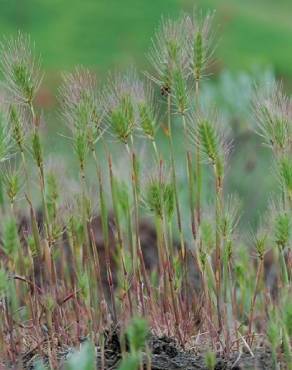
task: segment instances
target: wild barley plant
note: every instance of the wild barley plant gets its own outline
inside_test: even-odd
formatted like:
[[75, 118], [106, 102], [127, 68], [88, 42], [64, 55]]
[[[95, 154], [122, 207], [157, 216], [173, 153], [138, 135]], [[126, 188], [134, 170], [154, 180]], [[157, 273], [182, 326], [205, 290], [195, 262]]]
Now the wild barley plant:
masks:
[[[277, 203], [273, 202], [270, 208], [270, 219], [272, 222], [273, 238], [271, 242], [276, 249], [276, 254], [278, 255], [281, 274], [281, 284], [283, 292], [281, 296], [281, 303], [277, 308], [279, 317], [283, 317], [286, 305], [291, 306], [291, 290], [291, 228], [292, 210], [291, 206], [290, 195], [292, 156], [292, 143], [291, 139], [292, 121], [292, 99], [284, 94], [282, 84], [275, 83], [271, 86], [267, 86], [260, 88], [256, 91], [255, 98], [254, 109], [257, 120], [259, 133], [264, 140], [265, 144], [271, 148], [273, 153], [275, 171], [279, 180], [279, 185], [281, 192], [281, 197]], [[291, 344], [287, 338], [287, 332], [290, 326], [280, 322], [281, 333], [280, 334], [280, 341], [283, 347], [288, 368], [291, 367]], [[272, 344], [273, 352], [274, 353], [277, 341], [273, 327], [270, 325], [268, 334]]]
[[[153, 41], [149, 58], [155, 71], [146, 74], [150, 81], [145, 82], [132, 70], [124, 75], [116, 75], [99, 94], [93, 74], [82, 67], [65, 75], [60, 89], [61, 117], [67, 126], [78, 166], [81, 190], [67, 199], [60, 189], [58, 172], [48, 168], [41, 134], [42, 116], [36, 111], [34, 100], [41, 82], [39, 63], [28, 37], [19, 34], [16, 39], [5, 40], [1, 47], [1, 69], [4, 81], [5, 101], [0, 117], [0, 159], [2, 167], [3, 200], [2, 213], [6, 221], [2, 229], [0, 279], [1, 314], [0, 339], [1, 350], [12, 362], [16, 362], [18, 352], [31, 351], [27, 346], [42, 355], [44, 343], [51, 368], [57, 367], [57, 346], [77, 346], [84, 335], [101, 347], [101, 369], [106, 368], [104, 331], [113, 324], [121, 329], [121, 344], [128, 320], [137, 314], [146, 317], [154, 333], [174, 336], [182, 347], [192, 346], [194, 336], [197, 343], [211, 348], [206, 360], [209, 368], [214, 367], [214, 352], [228, 355], [244, 346], [251, 352], [256, 342], [256, 325], [268, 319], [270, 323], [266, 329], [275, 362], [281, 346], [286, 364], [291, 360], [291, 301], [291, 265], [292, 160], [291, 136], [292, 104], [279, 85], [257, 90], [253, 103], [259, 134], [272, 149], [281, 196], [272, 202], [270, 217], [250, 240], [257, 257], [254, 268], [245, 244], [237, 239], [238, 205], [236, 198], [225, 194], [224, 182], [230, 146], [226, 129], [215, 114], [202, 108], [200, 92], [213, 52], [212, 15], [195, 16], [181, 15], [177, 21], [164, 20]], [[128, 332], [130, 355], [123, 349], [121, 368], [140, 368], [146, 338], [144, 321], [133, 321]], [[179, 195], [174, 127], [177, 117], [180, 122], [178, 128], [183, 131], [186, 162], [184, 166], [188, 183], [183, 185], [190, 199], [190, 221], [184, 226], [186, 216]], [[147, 270], [141, 242], [140, 225], [144, 213], [150, 215], [156, 228], [158, 260], [153, 272]], [[269, 247], [278, 257], [281, 290], [278, 299], [273, 298], [265, 286], [263, 271]], [[170, 163], [163, 157], [156, 134], [160, 126], [157, 108], [165, 112]], [[211, 167], [214, 187], [210, 190], [211, 204], [209, 208], [202, 202], [203, 165]], [[31, 152], [37, 171], [42, 221], [38, 215], [29, 154]], [[154, 159], [154, 171], [151, 175], [143, 173], [142, 159], [137, 148], [146, 142], [146, 160]], [[25, 198], [29, 217], [29, 225], [20, 227], [19, 198]], [[96, 202], [100, 213], [104, 255], [95, 236]], [[126, 172], [120, 163], [124, 151], [129, 172], [119, 176], [116, 165]], [[88, 355], [90, 368], [94, 351], [85, 349], [76, 358], [77, 362]], [[274, 314], [262, 313], [268, 296], [274, 307]], [[194, 266], [200, 273], [200, 284], [190, 277]], [[92, 161], [97, 176], [88, 176], [87, 169]], [[173, 220], [175, 212], [178, 230], [179, 248]], [[113, 147], [118, 145], [122, 148], [117, 159]], [[184, 233], [185, 228], [191, 228], [191, 241]], [[90, 194], [90, 181], [94, 181], [94, 196]], [[99, 153], [105, 151], [106, 167]], [[202, 331], [207, 333], [207, 339], [200, 340]], [[272, 323], [274, 318], [279, 324], [278, 331]], [[153, 81], [159, 88], [158, 95], [152, 85]], [[74, 368], [73, 360], [68, 362], [68, 368]], [[116, 275], [121, 280], [114, 286]], [[266, 233], [269, 226], [273, 233]]]

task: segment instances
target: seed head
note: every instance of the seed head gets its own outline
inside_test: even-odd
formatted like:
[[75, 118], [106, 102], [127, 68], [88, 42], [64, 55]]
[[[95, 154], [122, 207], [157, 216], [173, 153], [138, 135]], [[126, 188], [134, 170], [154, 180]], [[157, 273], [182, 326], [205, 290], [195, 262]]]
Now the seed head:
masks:
[[188, 54], [190, 61], [190, 70], [193, 77], [196, 81], [200, 81], [202, 77], [204, 77], [212, 59], [215, 49], [213, 26], [214, 18], [214, 13], [208, 13], [204, 16], [203, 14], [198, 14], [194, 11], [193, 17], [187, 16], [185, 24], [186, 24], [186, 31], [188, 42]]
[[143, 83], [139, 80], [135, 71], [131, 69], [129, 72], [123, 75], [119, 74], [112, 78], [113, 82], [110, 82], [107, 90], [104, 94], [104, 100], [103, 104], [106, 108], [106, 117], [105, 117], [107, 129], [109, 133], [123, 143], [127, 144], [134, 131], [137, 126], [139, 118], [139, 111], [137, 108], [137, 103], [142, 101], [145, 95]]
[[13, 166], [9, 161], [7, 165], [5, 166], [1, 172], [2, 178], [4, 185], [6, 193], [9, 199], [11, 204], [13, 204], [16, 198], [21, 190], [23, 184], [22, 184], [21, 180], [23, 177], [19, 168], [17, 168], [15, 164]]
[[[221, 128], [216, 114], [213, 113], [205, 116], [203, 115], [190, 115], [188, 128], [190, 135], [190, 139], [195, 145], [199, 147], [202, 157], [202, 159], [211, 164], [214, 168], [219, 176], [222, 178], [224, 174], [224, 169], [225, 161], [230, 149], [231, 143], [227, 141], [222, 132], [222, 126]], [[194, 121], [197, 123], [194, 126]]]
[[2, 42], [0, 48], [1, 57], [0, 68], [4, 78], [4, 82], [5, 86], [12, 98], [12, 99], [21, 104], [31, 104], [41, 83], [42, 78], [39, 67], [40, 63], [40, 60], [34, 56], [34, 45], [31, 44], [29, 36], [24, 35], [19, 32], [16, 38], [7, 39]]
[[267, 245], [267, 235], [266, 231], [259, 229], [256, 234], [255, 232], [252, 236], [253, 240], [253, 244], [257, 253], [258, 257], [262, 260], [264, 256], [266, 249]]
[[7, 113], [3, 110], [2, 111], [0, 106], [0, 162], [3, 162], [9, 159], [13, 154], [13, 147], [14, 147], [12, 139], [11, 130], [9, 126], [9, 118]]
[[11, 127], [11, 135], [20, 152], [24, 152], [24, 145], [27, 132], [27, 128], [25, 126], [25, 122], [26, 120], [24, 111], [19, 107], [15, 105], [11, 104], [10, 106], [9, 113], [9, 123]]
[[258, 127], [258, 133], [264, 140], [266, 144], [272, 148], [275, 154], [279, 154], [284, 152], [292, 146], [292, 100], [286, 96], [283, 91], [282, 85], [277, 83], [272, 83], [274, 84], [255, 90], [253, 108]]
[[273, 231], [273, 239], [277, 246], [283, 249], [289, 245], [292, 235], [292, 217], [291, 210], [286, 210], [281, 203], [281, 201], [277, 202], [274, 201], [270, 203], [267, 218], [270, 223], [270, 227]]
[[291, 214], [288, 214], [288, 212], [284, 212], [279, 214], [278, 214], [275, 220], [275, 240], [277, 245], [283, 248], [287, 245], [290, 239], [291, 235], [291, 227], [292, 229], [291, 220]]
[[150, 85], [144, 85], [142, 90], [142, 84], [141, 87], [140, 96], [136, 97], [137, 104], [138, 118], [138, 129], [142, 132], [145, 137], [153, 141], [155, 139], [155, 135], [157, 130], [157, 115], [155, 111], [154, 93]]
[[186, 31], [186, 18], [183, 14], [176, 22], [170, 19], [164, 20], [163, 18], [161, 24], [152, 41], [152, 45], [149, 54], [149, 58], [150, 62], [154, 68], [155, 72], [154, 76], [147, 74], [150, 79], [160, 87], [162, 96], [166, 96], [172, 92], [173, 85], [174, 71], [179, 70], [182, 75], [185, 76], [185, 72], [188, 70], [189, 60], [187, 53], [187, 38], [185, 33]]
[[228, 198], [224, 204], [224, 208], [222, 212], [220, 224], [220, 228], [222, 235], [225, 239], [231, 239], [237, 226], [239, 222], [240, 217], [239, 215], [240, 205], [241, 205], [239, 200], [236, 196], [232, 195], [228, 197]]
[[175, 68], [173, 72], [173, 83], [172, 94], [175, 107], [175, 108], [178, 112], [180, 114], [184, 115], [186, 112], [189, 106], [189, 96], [187, 83], [188, 77], [183, 69]]
[[281, 186], [284, 188], [287, 193], [289, 199], [292, 200], [292, 155], [287, 154], [287, 155], [282, 156], [277, 162], [277, 169], [280, 182]]
[[40, 170], [43, 166], [43, 156], [41, 143], [40, 138], [38, 131], [36, 131], [33, 133], [32, 140], [32, 151], [34, 159], [39, 169], [40, 167]]
[[96, 80], [89, 70], [82, 68], [77, 68], [74, 72], [65, 74], [63, 77], [63, 83], [60, 92], [62, 111], [62, 113], [69, 128], [73, 132], [80, 130], [86, 132], [89, 145], [92, 146], [98, 141], [102, 134], [101, 122], [102, 120], [102, 113], [98, 103]]
[[14, 258], [16, 257], [18, 250], [20, 246], [18, 235], [18, 232], [16, 222], [14, 219], [9, 219], [4, 223], [3, 236], [3, 248], [8, 257]]
[[160, 218], [167, 217], [167, 219], [170, 219], [173, 213], [174, 207], [174, 188], [172, 183], [168, 181], [164, 174], [162, 169], [160, 169], [158, 174], [153, 176], [148, 183], [146, 187], [144, 202], [149, 211], [153, 213]]

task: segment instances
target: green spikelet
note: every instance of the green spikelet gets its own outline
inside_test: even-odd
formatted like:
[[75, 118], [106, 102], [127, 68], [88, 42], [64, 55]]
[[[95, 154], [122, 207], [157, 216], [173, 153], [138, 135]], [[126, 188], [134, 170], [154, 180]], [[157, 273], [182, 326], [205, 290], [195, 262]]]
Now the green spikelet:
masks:
[[214, 167], [218, 176], [222, 178], [224, 173], [224, 155], [223, 144], [222, 144], [218, 133], [213, 124], [211, 124], [208, 120], [204, 120], [199, 122], [197, 130], [198, 138], [198, 143], [200, 147], [202, 153]]
[[180, 49], [179, 40], [175, 39], [176, 38], [172, 38], [167, 40], [166, 41], [166, 47], [169, 59], [173, 64], [177, 63], [177, 61]]
[[78, 159], [81, 171], [82, 170], [83, 172], [85, 165], [85, 163], [88, 151], [87, 138], [86, 132], [84, 131], [79, 130], [75, 133], [74, 140], [74, 149]]
[[41, 78], [39, 68], [39, 59], [34, 57], [34, 48], [31, 44], [29, 36], [24, 35], [19, 32], [17, 37], [4, 40], [0, 46], [1, 57], [0, 62], [0, 68], [8, 91], [19, 101], [29, 105], [31, 104], [39, 86], [41, 81]]
[[9, 219], [11, 220], [7, 220], [4, 226], [3, 235], [3, 248], [5, 252], [9, 257], [14, 258], [17, 254], [20, 245], [18, 235], [17, 227], [16, 223], [14, 219]]
[[203, 41], [202, 34], [200, 31], [196, 34], [194, 42], [194, 65], [195, 71], [194, 69], [195, 80], [198, 81], [201, 79], [201, 75], [203, 64]]
[[166, 214], [166, 216], [169, 220], [173, 214], [174, 208], [174, 189], [173, 184], [165, 184], [163, 191], [163, 197], [164, 207]]
[[43, 160], [42, 149], [40, 141], [40, 137], [38, 132], [36, 131], [34, 131], [32, 138], [32, 142], [33, 156], [38, 167], [41, 168], [42, 168], [43, 164]]
[[57, 203], [59, 194], [58, 189], [58, 185], [57, 180], [54, 174], [55, 173], [49, 172], [46, 177], [46, 200], [49, 216], [51, 220], [55, 219], [57, 215]]
[[279, 162], [279, 171], [281, 180], [287, 190], [288, 193], [291, 198], [292, 196], [292, 160], [290, 157], [286, 156], [284, 156]]
[[266, 248], [266, 241], [267, 237], [264, 233], [264, 235], [257, 235], [254, 237], [255, 247], [256, 250], [259, 258], [262, 260], [263, 259]]
[[128, 138], [131, 134], [134, 126], [134, 108], [130, 96], [126, 95], [121, 97], [119, 106], [112, 111], [111, 115], [110, 124], [111, 122], [111, 127], [114, 133], [120, 141], [126, 144], [128, 142]]
[[159, 217], [162, 217], [163, 213], [162, 207], [161, 196], [160, 187], [158, 183], [154, 183], [150, 184], [147, 190], [147, 196], [146, 200], [150, 211], [154, 213]]
[[75, 110], [76, 124], [78, 128], [85, 129], [86, 129], [87, 125], [91, 123], [92, 123], [93, 115], [95, 108], [94, 102], [90, 93], [84, 90], [83, 90], [80, 97], [79, 104], [76, 105]]
[[27, 102], [31, 102], [33, 98], [34, 87], [31, 80], [30, 75], [30, 71], [28, 67], [28, 66], [23, 63], [19, 62], [12, 65], [12, 75], [14, 79], [14, 83], [18, 86], [24, 97], [26, 98]]
[[199, 124], [198, 129], [199, 131], [200, 141], [202, 144], [202, 149], [206, 155], [211, 161], [213, 164], [216, 163], [216, 160], [218, 156], [218, 144], [216, 134], [214, 129], [211, 124], [207, 121], [204, 121]]
[[287, 245], [290, 239], [291, 235], [291, 227], [292, 229], [291, 220], [291, 215], [290, 215], [286, 213], [281, 213], [276, 216], [275, 223], [275, 232], [274, 230], [275, 240], [276, 244], [280, 247], [283, 248]]
[[7, 195], [9, 199], [11, 204], [13, 204], [17, 195], [19, 192], [21, 187], [18, 173], [15, 171], [10, 171], [12, 172], [7, 171], [7, 172], [5, 175], [4, 180], [5, 190]]
[[177, 109], [180, 114], [184, 114], [187, 109], [188, 105], [188, 100], [187, 85], [185, 77], [184, 77], [182, 72], [180, 69], [176, 69], [173, 73], [173, 92], [175, 103]]
[[142, 103], [138, 105], [139, 115], [140, 117], [141, 127], [146, 137], [147, 137], [151, 140], [154, 140], [155, 132], [155, 120], [153, 116], [149, 106], [144, 103]]
[[274, 121], [273, 128], [273, 138], [278, 147], [282, 149], [285, 149], [287, 142], [287, 136], [289, 135], [288, 130], [288, 124], [286, 120], [284, 118], [280, 117], [276, 117]]
[[150, 211], [154, 213], [157, 217], [162, 218], [165, 212], [166, 217], [169, 218], [172, 216], [174, 208], [174, 189], [172, 184], [160, 183], [153, 180], [149, 185], [146, 192], [146, 203]]
[[10, 158], [11, 154], [12, 145], [11, 138], [11, 134], [9, 129], [8, 128], [8, 123], [5, 115], [0, 111], [0, 162], [2, 162]]
[[12, 127], [12, 136], [20, 151], [21, 152], [25, 151], [24, 150], [24, 137], [25, 137], [21, 120], [21, 118], [17, 109], [16, 106], [12, 105], [10, 107], [9, 115], [10, 123]]

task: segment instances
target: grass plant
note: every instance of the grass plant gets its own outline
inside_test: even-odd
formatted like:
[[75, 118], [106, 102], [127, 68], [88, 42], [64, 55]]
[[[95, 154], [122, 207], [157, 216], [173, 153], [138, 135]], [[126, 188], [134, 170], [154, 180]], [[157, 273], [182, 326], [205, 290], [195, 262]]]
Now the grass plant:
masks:
[[[64, 76], [59, 95], [61, 113], [59, 119], [67, 125], [72, 150], [80, 179], [75, 187], [71, 185], [65, 171], [59, 173], [48, 165], [48, 154], [43, 145], [45, 139], [44, 118], [34, 102], [41, 81], [40, 64], [29, 38], [21, 34], [1, 44], [1, 66], [5, 99], [0, 108], [1, 215], [0, 272], [0, 342], [1, 362], [21, 364], [22, 355], [33, 353], [48, 360], [46, 366], [57, 368], [59, 347], [78, 348], [85, 338], [89, 342], [68, 360], [67, 369], [77, 369], [81, 362], [87, 370], [94, 368], [95, 348], [101, 349], [101, 369], [105, 370], [105, 333], [112, 328], [118, 329], [122, 347], [120, 369], [142, 369], [146, 354], [146, 367], [151, 370], [151, 357], [147, 343], [147, 324], [152, 334], [174, 337], [181, 348], [188, 349], [197, 346], [206, 350], [205, 360], [208, 368], [215, 368], [216, 355], [228, 357], [247, 348], [250, 353], [262, 343], [271, 347], [274, 363], [281, 361], [291, 368], [291, 250], [292, 184], [292, 101], [279, 83], [256, 87], [251, 108], [259, 134], [272, 151], [274, 173], [278, 180], [279, 190], [271, 200], [267, 217], [263, 215], [261, 226], [249, 239], [237, 233], [239, 209], [237, 197], [226, 193], [225, 183], [229, 155], [232, 155], [229, 131], [212, 107], [203, 107], [200, 100], [209, 62], [214, 53], [212, 15], [184, 14], [177, 20], [164, 20], [153, 41], [149, 56], [153, 69], [144, 78], [132, 69], [123, 75], [111, 75], [106, 86], [98, 89], [94, 76], [82, 67]], [[178, 169], [187, 173], [187, 183], [183, 184], [190, 200], [189, 219], [184, 219], [179, 192]], [[183, 133], [184, 163], [176, 163], [173, 125], [179, 125]], [[153, 226], [156, 242], [145, 246], [142, 239], [141, 226], [146, 217]], [[155, 137], [158, 131], [164, 131], [169, 144], [167, 155], [163, 154]], [[210, 170], [208, 205], [202, 196], [203, 177]], [[157, 259], [148, 267], [147, 248], [156, 250]], [[272, 269], [277, 277], [271, 282]], [[270, 268], [267, 259], [273, 259]], [[199, 277], [194, 279], [194, 269]]]

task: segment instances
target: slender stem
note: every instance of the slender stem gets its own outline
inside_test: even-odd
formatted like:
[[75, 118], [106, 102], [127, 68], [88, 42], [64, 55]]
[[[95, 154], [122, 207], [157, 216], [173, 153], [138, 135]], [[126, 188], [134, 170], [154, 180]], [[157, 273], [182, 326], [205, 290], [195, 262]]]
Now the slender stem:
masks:
[[89, 255], [89, 244], [88, 229], [87, 208], [86, 201], [87, 203], [86, 194], [86, 181], [84, 169], [83, 165], [80, 165], [80, 176], [82, 191], [82, 216], [83, 230], [84, 238], [82, 254], [82, 261], [83, 267], [85, 270], [90, 256]]
[[175, 201], [177, 217], [178, 227], [180, 238], [181, 253], [183, 261], [185, 261], [185, 254], [186, 256], [185, 250], [184, 235], [183, 237], [182, 223], [180, 207], [179, 202], [177, 186], [177, 180], [175, 164], [174, 153], [174, 152], [171, 123], [171, 98], [170, 93], [167, 98], [167, 112], [168, 130], [168, 134], [170, 150], [171, 159], [172, 175], [172, 180], [174, 188]]
[[263, 267], [263, 258], [260, 258], [256, 276], [255, 287], [253, 297], [251, 302], [249, 318], [248, 332], [247, 335], [249, 339], [250, 337], [250, 342], [252, 339], [251, 334], [252, 330], [252, 326], [253, 322], [255, 305], [256, 301], [257, 294], [258, 292], [258, 288], [262, 271]]
[[217, 310], [219, 329], [220, 332], [222, 328], [222, 311], [221, 292], [222, 294], [221, 288], [222, 272], [221, 249], [221, 239], [220, 222], [222, 207], [222, 181], [221, 177], [217, 173], [216, 168], [214, 168], [215, 173], [216, 191], [216, 205], [215, 209], [216, 231], [216, 249], [215, 256], [216, 254], [215, 273], [216, 288]]
[[287, 267], [284, 252], [284, 246], [281, 246], [279, 249], [279, 256], [281, 269], [283, 282], [285, 286], [288, 286], [289, 284], [289, 276]]
[[[117, 242], [120, 252], [122, 266], [124, 278], [124, 286], [126, 293], [127, 291], [128, 302], [131, 316], [133, 315], [133, 311], [131, 293], [129, 288], [128, 287], [128, 273], [126, 267], [124, 253], [124, 249], [122, 237], [122, 233], [120, 223], [117, 205], [115, 185], [114, 181], [112, 165], [112, 160], [110, 154], [108, 153], [109, 174], [110, 180], [111, 193], [113, 209], [114, 213], [115, 221], [117, 232]], [[100, 193], [101, 195], [102, 183], [100, 170], [99, 173]]]
[[[138, 180], [137, 175], [138, 177], [136, 158], [133, 146], [133, 141], [132, 143], [131, 159], [132, 165], [132, 186], [134, 205], [134, 218], [136, 239], [135, 241], [136, 243], [134, 251], [134, 258], [137, 258], [138, 254], [141, 265], [142, 272], [144, 279], [145, 286], [150, 299], [150, 303], [152, 306], [153, 301], [151, 289], [149, 281], [147, 274], [143, 255], [141, 245], [139, 229], [139, 205]], [[138, 263], [138, 258], [135, 265], [134, 263], [134, 276], [137, 269], [137, 275], [139, 282], [141, 298], [142, 307], [144, 307], [144, 301], [143, 286], [141, 278], [141, 274], [140, 267]]]
[[[197, 228], [200, 224], [201, 220], [201, 196], [202, 182], [201, 163], [200, 144], [198, 141], [196, 148], [196, 183], [197, 187], [196, 192], [196, 206], [197, 224]], [[200, 109], [199, 88], [199, 80], [196, 79], [195, 86], [195, 106], [197, 110], [197, 114], [200, 114]], [[199, 140], [199, 138], [196, 139]]]
[[179, 311], [175, 294], [174, 283], [173, 278], [174, 274], [173, 270], [174, 262], [172, 251], [172, 247], [168, 245], [168, 239], [166, 223], [166, 217], [164, 216], [162, 221], [163, 227], [164, 243], [165, 247], [165, 251], [167, 262], [167, 267], [169, 284], [172, 304], [175, 321], [175, 325], [176, 333], [180, 342], [181, 345], [184, 346], [184, 344], [179, 324], [180, 324], [180, 318]]

